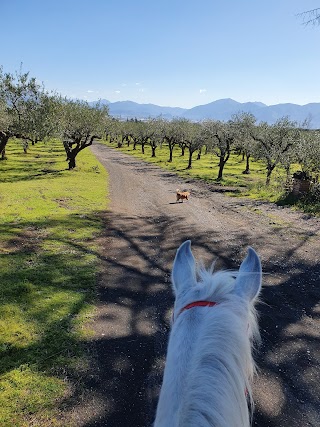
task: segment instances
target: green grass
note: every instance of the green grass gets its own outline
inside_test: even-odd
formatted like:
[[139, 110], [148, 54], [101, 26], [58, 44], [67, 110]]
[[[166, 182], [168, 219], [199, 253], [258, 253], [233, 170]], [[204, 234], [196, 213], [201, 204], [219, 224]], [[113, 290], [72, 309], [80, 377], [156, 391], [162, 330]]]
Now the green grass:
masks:
[[87, 363], [82, 343], [90, 336], [89, 322], [93, 314], [93, 303], [98, 265], [95, 237], [101, 232], [102, 224], [99, 213], [106, 209], [107, 197], [106, 172], [87, 148], [77, 156], [77, 169], [68, 172], [62, 143], [52, 141], [46, 144], [40, 143], [30, 149], [27, 155], [23, 154], [19, 141], [13, 140], [8, 143], [7, 160], [0, 162], [0, 213], [1, 217], [0, 238], [0, 425], [5, 427], [37, 425], [66, 426], [59, 421], [58, 406], [72, 396], [72, 383]]

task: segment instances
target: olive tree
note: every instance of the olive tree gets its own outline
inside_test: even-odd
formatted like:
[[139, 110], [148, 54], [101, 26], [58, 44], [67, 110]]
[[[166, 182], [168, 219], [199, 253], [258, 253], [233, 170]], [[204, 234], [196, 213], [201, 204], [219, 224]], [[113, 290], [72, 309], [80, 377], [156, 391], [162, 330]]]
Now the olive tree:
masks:
[[[137, 120], [133, 121], [129, 121], [127, 125], [126, 124], [128, 135], [127, 139], [133, 142], [133, 150], [136, 150], [138, 143], [140, 143], [144, 135], [144, 131], [143, 130], [144, 126], [142, 122]], [[142, 151], [144, 154], [144, 147], [145, 143], [143, 143], [142, 147]], [[122, 129], [122, 125], [121, 123], [121, 127]]]
[[120, 122], [120, 127], [121, 139], [120, 141], [121, 145], [125, 142], [126, 142], [128, 147], [130, 146], [130, 144], [133, 140], [132, 133], [133, 135], [133, 127], [135, 122], [131, 120], [126, 120], [128, 121]]
[[246, 165], [245, 170], [241, 173], [246, 174], [250, 174], [250, 159], [254, 153], [255, 147], [255, 142], [251, 136], [251, 133], [255, 126], [256, 120], [255, 116], [253, 114], [245, 112], [241, 112], [232, 116], [232, 124], [237, 136], [235, 145], [235, 149], [242, 154], [246, 161]]
[[64, 146], [67, 156], [68, 165], [70, 170], [76, 167], [76, 156], [84, 149], [92, 145], [94, 139], [100, 139], [105, 135], [108, 121], [108, 107], [99, 105], [91, 106], [85, 101], [62, 99], [60, 105], [60, 119], [59, 123], [60, 129], [60, 134], [63, 139]]
[[194, 152], [198, 150], [203, 144], [203, 135], [201, 125], [198, 123], [194, 123], [190, 121], [185, 121], [181, 129], [183, 134], [181, 135], [182, 139], [181, 141], [188, 150], [188, 164], [187, 169], [192, 169], [192, 159]]
[[124, 141], [126, 140], [127, 136], [125, 129], [125, 122], [123, 122], [116, 118], [112, 118], [109, 122], [108, 126], [106, 130], [106, 139], [108, 139], [111, 143], [116, 141], [118, 148], [122, 147]]
[[185, 137], [184, 126], [185, 124], [187, 127], [188, 120], [183, 118], [176, 118], [170, 121], [165, 122], [164, 134], [164, 141], [168, 144], [169, 152], [169, 157], [168, 162], [172, 162], [173, 158], [173, 150], [175, 145], [179, 145], [183, 149], [185, 148], [184, 135]]
[[134, 149], [136, 149], [136, 145], [139, 144], [141, 145], [141, 149], [143, 154], [145, 153], [145, 148], [146, 144], [148, 144], [152, 138], [155, 132], [155, 130], [152, 125], [152, 121], [150, 120], [146, 120], [148, 121], [141, 121], [133, 122], [132, 132], [131, 137], [134, 143], [133, 148]]
[[265, 122], [261, 122], [251, 130], [251, 136], [257, 143], [256, 157], [265, 162], [267, 171], [266, 178], [266, 186], [270, 184], [271, 175], [277, 165], [281, 163], [285, 156], [288, 158], [288, 155], [294, 150], [299, 138], [299, 130], [297, 127], [297, 123], [290, 121], [288, 117], [283, 117], [274, 124], [270, 125]]
[[314, 175], [317, 179], [320, 171], [320, 130], [305, 130], [305, 129], [301, 131], [300, 137], [296, 146], [296, 158], [301, 167], [302, 171], [310, 175]]
[[36, 79], [29, 77], [29, 73], [24, 73], [20, 70], [14, 74], [10, 73], [5, 73], [0, 67], [0, 82], [1, 118], [0, 152], [3, 159], [6, 145], [10, 137], [17, 137], [26, 140], [33, 141], [33, 138], [39, 127], [45, 120], [45, 116], [40, 114], [40, 110], [45, 92], [43, 86], [37, 83]]
[[223, 177], [223, 173], [224, 167], [230, 156], [232, 147], [233, 147], [235, 140], [235, 131], [231, 124], [232, 123], [226, 123], [209, 119], [202, 122], [204, 136], [207, 143], [210, 147], [210, 149], [219, 159], [219, 168], [218, 173], [217, 180], [221, 180]]
[[40, 92], [37, 102], [33, 101], [33, 105], [29, 105], [32, 109], [32, 113], [29, 118], [29, 130], [27, 136], [27, 138], [33, 145], [40, 141], [44, 141], [49, 138], [59, 136], [58, 132], [59, 128], [61, 99], [60, 95], [53, 93], [49, 93], [44, 90]]
[[149, 137], [148, 142], [151, 148], [152, 153], [150, 157], [156, 157], [156, 148], [161, 145], [164, 139], [164, 120], [161, 117], [148, 120], [147, 125], [149, 133]]

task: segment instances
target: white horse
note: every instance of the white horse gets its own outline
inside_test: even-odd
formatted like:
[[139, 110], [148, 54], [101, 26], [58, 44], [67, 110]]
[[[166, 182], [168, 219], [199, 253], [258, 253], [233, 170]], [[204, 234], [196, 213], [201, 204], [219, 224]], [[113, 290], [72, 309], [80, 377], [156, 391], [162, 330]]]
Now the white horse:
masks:
[[191, 251], [191, 242], [188, 240], [179, 247], [173, 264], [172, 277], [175, 299], [172, 324], [167, 353], [163, 382], [158, 403], [154, 427], [246, 427], [251, 425], [251, 411], [253, 404], [251, 393], [251, 382], [255, 369], [252, 353], [252, 345], [259, 337], [259, 333], [254, 303], [260, 291], [262, 274], [260, 261], [255, 251], [250, 247], [247, 256], [242, 263], [238, 272], [222, 271], [213, 274], [213, 268], [208, 271], [202, 267], [198, 272], [200, 279], [197, 283], [195, 260]]

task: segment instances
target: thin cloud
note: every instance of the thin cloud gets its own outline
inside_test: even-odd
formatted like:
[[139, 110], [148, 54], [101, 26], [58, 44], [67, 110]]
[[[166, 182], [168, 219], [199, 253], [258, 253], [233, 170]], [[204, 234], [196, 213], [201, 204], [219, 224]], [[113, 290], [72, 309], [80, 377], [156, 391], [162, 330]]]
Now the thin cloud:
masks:
[[207, 91], [207, 89], [200, 89], [199, 91], [200, 95], [202, 93], [206, 93]]

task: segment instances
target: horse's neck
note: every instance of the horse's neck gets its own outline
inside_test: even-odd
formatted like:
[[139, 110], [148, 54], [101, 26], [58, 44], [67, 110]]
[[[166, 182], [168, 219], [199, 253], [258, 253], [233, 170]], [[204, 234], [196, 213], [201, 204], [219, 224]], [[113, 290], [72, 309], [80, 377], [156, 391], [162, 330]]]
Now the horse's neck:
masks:
[[[155, 427], [198, 426], [248, 426], [249, 422], [245, 392], [242, 354], [248, 352], [248, 342], [243, 345], [242, 341], [234, 331], [237, 327], [237, 323], [242, 321], [236, 317], [226, 319], [222, 317], [216, 322], [212, 316], [206, 316], [202, 322], [198, 321], [207, 309], [202, 308], [196, 313], [184, 313], [184, 321], [174, 326], [169, 341], [165, 372], [158, 407]], [[234, 347], [234, 354], [228, 354], [230, 347]], [[229, 369], [233, 369], [235, 371], [230, 373]], [[235, 363], [234, 359], [240, 356]], [[235, 370], [232, 365], [237, 365]]]

